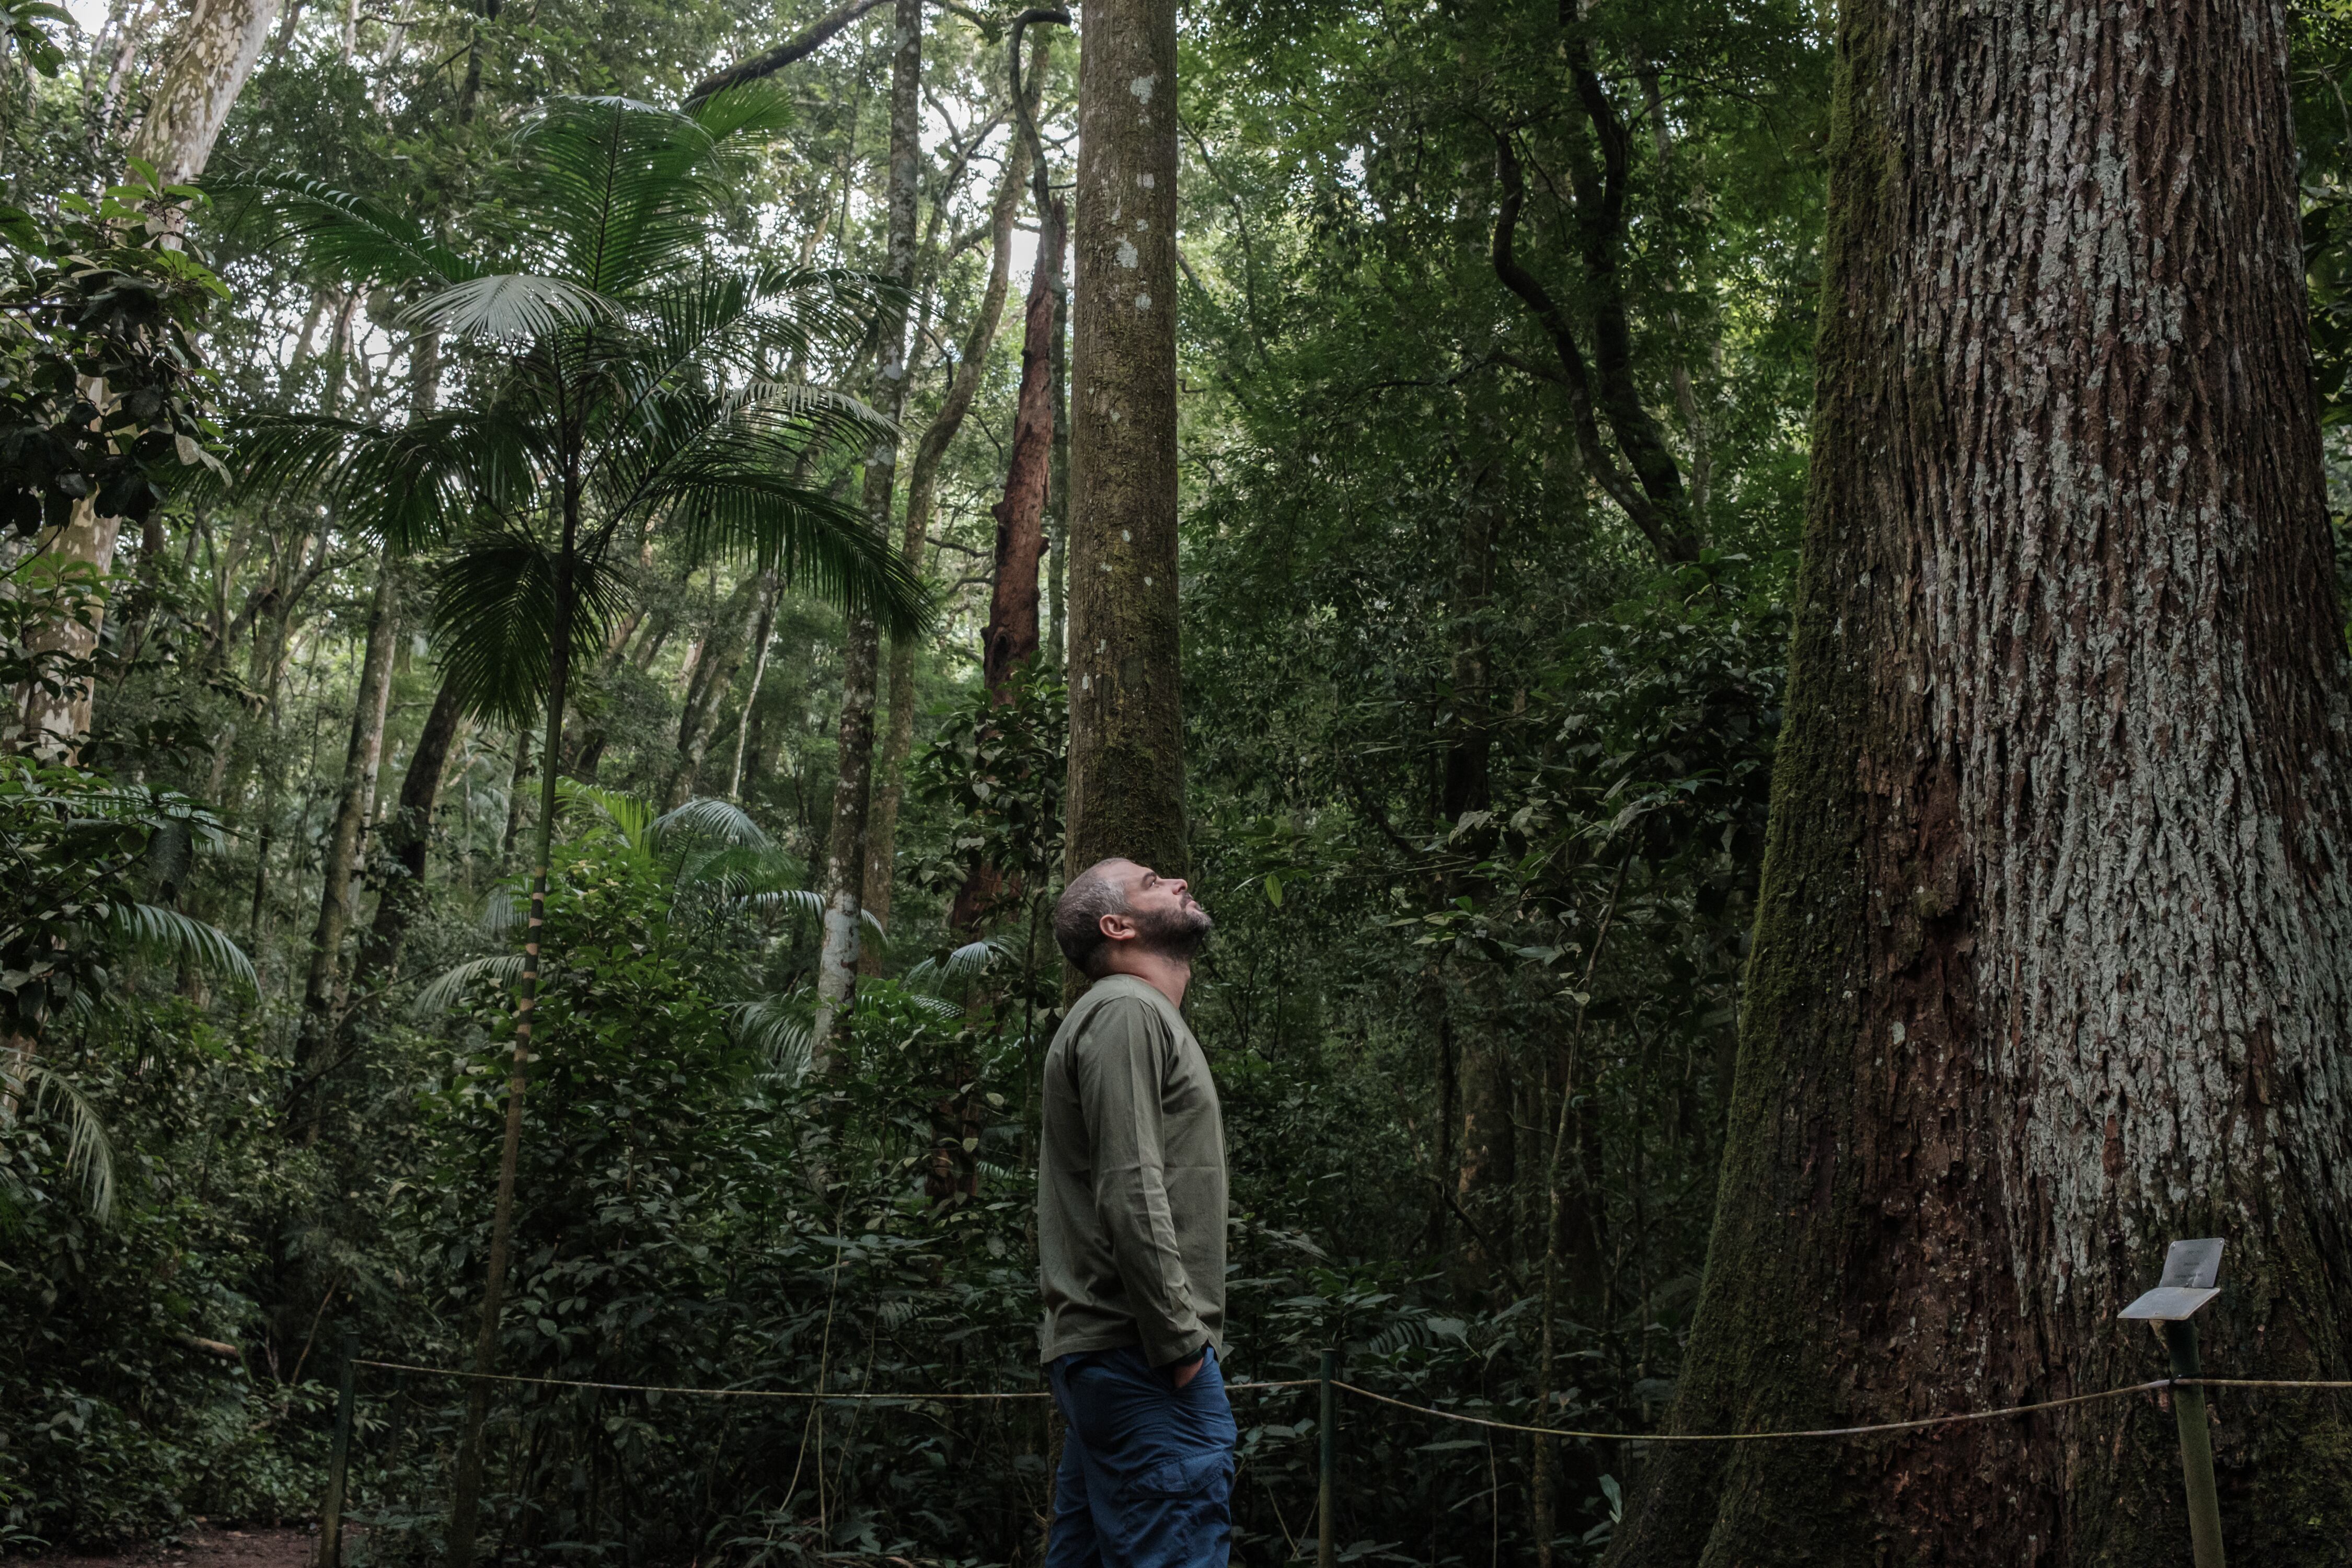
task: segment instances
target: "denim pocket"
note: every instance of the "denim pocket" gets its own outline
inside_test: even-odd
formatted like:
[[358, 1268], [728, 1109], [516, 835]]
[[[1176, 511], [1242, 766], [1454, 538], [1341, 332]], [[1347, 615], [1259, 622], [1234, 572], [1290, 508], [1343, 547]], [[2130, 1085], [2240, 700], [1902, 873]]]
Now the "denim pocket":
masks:
[[1141, 1474], [1130, 1486], [1137, 1497], [1161, 1498], [1193, 1498], [1217, 1489], [1220, 1495], [1229, 1490], [1234, 1469], [1234, 1458], [1229, 1451], [1217, 1450], [1169, 1460]]

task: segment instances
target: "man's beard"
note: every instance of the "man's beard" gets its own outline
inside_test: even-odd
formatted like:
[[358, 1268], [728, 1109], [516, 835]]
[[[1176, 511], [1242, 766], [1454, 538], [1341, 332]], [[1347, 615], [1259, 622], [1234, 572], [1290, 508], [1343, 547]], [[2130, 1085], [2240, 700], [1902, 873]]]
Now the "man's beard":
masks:
[[1213, 929], [1213, 921], [1207, 911], [1195, 901], [1188, 901], [1174, 908], [1154, 911], [1137, 917], [1138, 938], [1147, 950], [1172, 959], [1189, 960], [1197, 952]]

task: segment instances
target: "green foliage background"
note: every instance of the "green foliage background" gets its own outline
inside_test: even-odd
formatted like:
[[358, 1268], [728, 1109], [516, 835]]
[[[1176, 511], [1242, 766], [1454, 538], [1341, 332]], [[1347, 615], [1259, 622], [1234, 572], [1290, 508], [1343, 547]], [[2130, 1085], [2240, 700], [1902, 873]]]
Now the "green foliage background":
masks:
[[[1811, 405], [1829, 45], [1825, 11], [1674, 0], [1589, 7], [1577, 37], [1633, 134], [1616, 290], [1632, 326], [1630, 376], [1666, 437], [1706, 548], [1662, 562], [1602, 493], [1528, 309], [1496, 280], [1495, 137], [1510, 136], [1529, 171], [1518, 253], [1583, 331], [1606, 306], [1572, 186], [1593, 155], [1591, 129], [1562, 79], [1557, 7], [1223, 0], [1186, 9], [1181, 105], [1184, 701], [1197, 889], [1220, 926], [1188, 1007], [1223, 1093], [1234, 1186], [1230, 1379], [1288, 1379], [1336, 1344], [1352, 1378], [1423, 1404], [1523, 1422], [1534, 1415], [1544, 1176], [1559, 1125], [1570, 1216], [1549, 1415], [1579, 1427], [1640, 1433], [1671, 1390], [1705, 1252], [1780, 686]], [[658, 542], [616, 574], [617, 640], [583, 663], [525, 1127], [501, 1366], [520, 1377], [774, 1393], [909, 1393], [876, 1404], [686, 1397], [520, 1383], [500, 1389], [487, 1540], [508, 1560], [548, 1563], [1034, 1562], [1053, 1437], [1038, 1402], [943, 1402], [920, 1394], [1034, 1392], [1034, 1082], [1063, 976], [1039, 919], [1057, 876], [1066, 695], [1050, 647], [1003, 706], [978, 689], [978, 635], [1017, 377], [1017, 312], [991, 352], [974, 413], [947, 453], [929, 573], [943, 618], [917, 646], [918, 728], [882, 972], [861, 987], [840, 1070], [805, 1073], [817, 863], [836, 766], [840, 618], [814, 598], [777, 604], [763, 670], [740, 648], [704, 721], [707, 755], [687, 756], [694, 671], [740, 633], [748, 570]], [[194, 1519], [306, 1520], [316, 1507], [344, 1335], [376, 1361], [459, 1364], [479, 1301], [530, 813], [532, 734], [497, 716], [467, 722], [428, 831], [424, 899], [394, 981], [354, 1004], [352, 1033], [314, 1101], [292, 1064], [315, 909], [374, 581], [376, 542], [334, 509], [175, 481], [107, 584], [42, 582], [23, 543], [9, 546], [11, 650], [105, 595], [96, 729], [79, 767], [0, 762], [11, 1039], [37, 1037], [0, 1110], [0, 1551], [168, 1537]], [[405, 0], [389, 12], [310, 9], [274, 38], [224, 135], [214, 171], [362, 192], [449, 241], [494, 247], [513, 227], [498, 168], [526, 116], [554, 94], [611, 92], [668, 104], [709, 68], [770, 46], [818, 15], [814, 5]], [[147, 12], [119, 5], [80, 35], [38, 5], [8, 9], [0, 194], [10, 216], [1, 472], [47, 507], [18, 430], [71, 426], [73, 331], [59, 324], [53, 236], [106, 198], [126, 131], [171, 39]], [[211, 405], [400, 424], [419, 373], [389, 290], [352, 289], [198, 211], [191, 248], [226, 286], [220, 299], [152, 247], [101, 258], [185, 330], [157, 429], [210, 442]], [[888, 12], [877, 11], [782, 78], [791, 123], [762, 146], [711, 249], [739, 266], [874, 267], [879, 252]], [[1533, 1460], [1525, 1443], [1348, 1406], [1339, 1524], [1349, 1561], [1480, 1563], [1525, 1560]], [[911, 427], [930, 417], [989, 258], [982, 219], [1004, 141], [1002, 41], [957, 11], [933, 13]], [[438, 1550], [463, 1392], [427, 1372], [362, 1369], [354, 1504], [367, 1562], [425, 1562]], [[2346, 18], [2339, 4], [2300, 11], [2294, 60], [2318, 385], [2340, 479], [2347, 328]], [[1236, 1562], [1287, 1562], [1311, 1527], [1312, 1399], [1296, 1391], [1242, 1394]], [[392, 697], [364, 903], [401, 874], [386, 840], [394, 796], [443, 679], [422, 584], [411, 583]], [[1636, 1446], [1563, 1445], [1558, 1548], [1572, 1562], [1604, 1546]], [[652, 825], [677, 800], [728, 794], [757, 844]], [[1045, 128], [1066, 184], [1075, 49], [1056, 45]], [[1009, 874], [975, 928], [947, 915], [976, 864]], [[450, 349], [455, 390], [486, 384], [488, 352]], [[150, 440], [141, 474], [204, 468]], [[805, 477], [854, 493], [846, 458]]]

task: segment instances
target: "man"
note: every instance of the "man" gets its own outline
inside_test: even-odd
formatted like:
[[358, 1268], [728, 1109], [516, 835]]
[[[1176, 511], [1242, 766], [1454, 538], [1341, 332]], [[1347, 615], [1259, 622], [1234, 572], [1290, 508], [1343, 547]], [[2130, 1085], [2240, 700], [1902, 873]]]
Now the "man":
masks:
[[1227, 1187], [1218, 1097], [1203, 1053], [1179, 1013], [1193, 955], [1213, 923], [1182, 882], [1126, 859], [1107, 859], [1073, 879], [1055, 909], [1055, 939], [1066, 957], [1094, 981], [1056, 1033], [1045, 1063], [1039, 1205], [1044, 1359], [1066, 1429], [1055, 1489], [1047, 1568], [1225, 1568], [1230, 1547], [1230, 1500], [1236, 1432], [1221, 1374]]

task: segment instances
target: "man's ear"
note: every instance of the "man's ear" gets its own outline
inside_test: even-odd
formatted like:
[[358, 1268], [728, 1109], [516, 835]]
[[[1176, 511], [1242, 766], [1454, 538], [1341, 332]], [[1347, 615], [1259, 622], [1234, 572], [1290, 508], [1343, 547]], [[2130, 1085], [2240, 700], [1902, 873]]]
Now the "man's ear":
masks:
[[1111, 941], [1132, 940], [1138, 935], [1133, 916], [1121, 912], [1108, 912], [1099, 917], [1098, 928], [1106, 939]]

